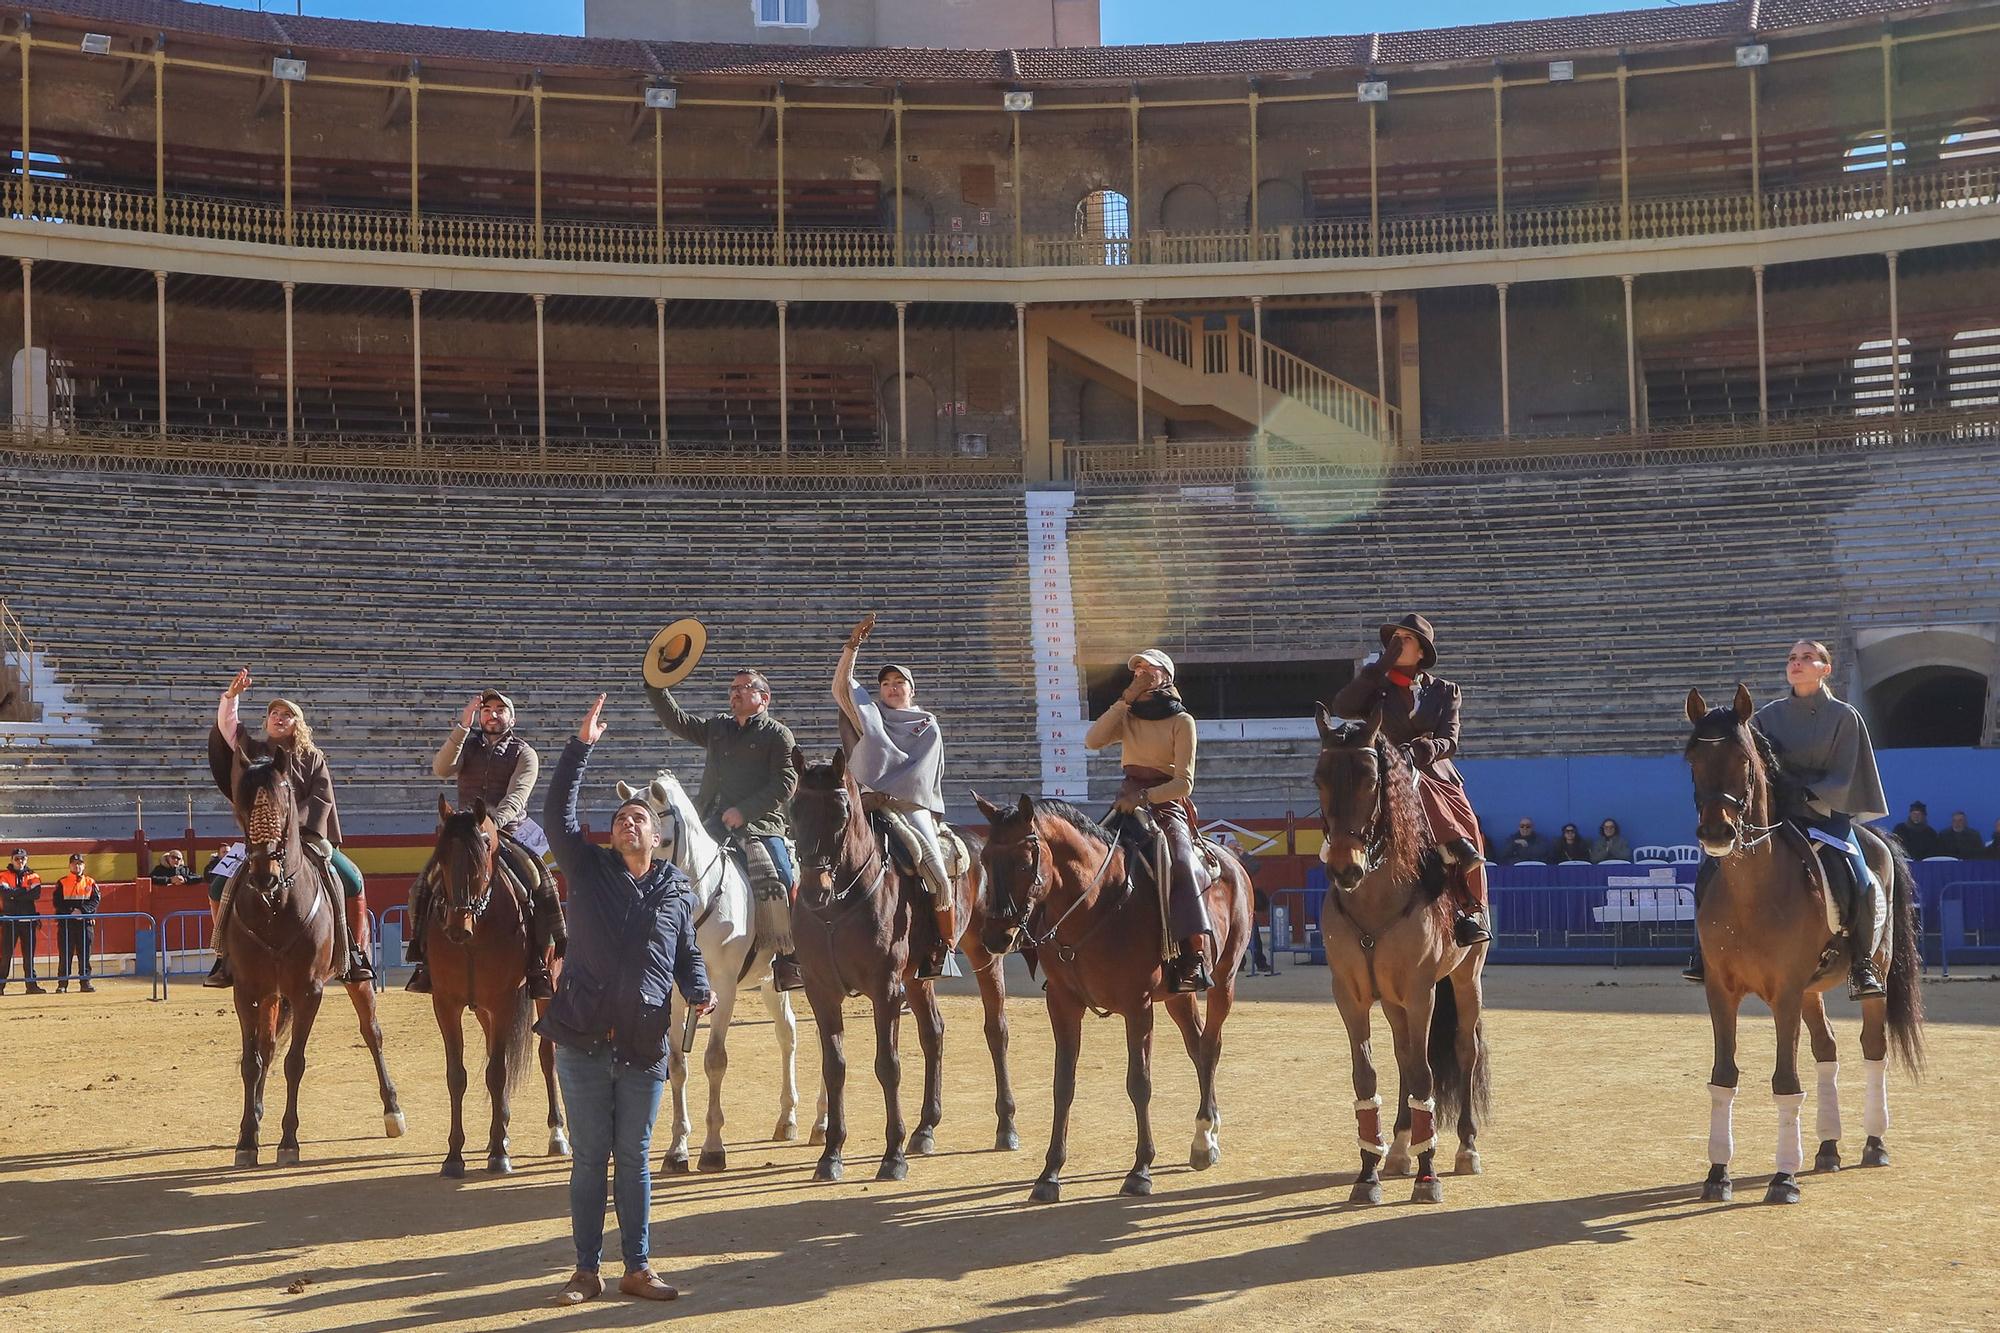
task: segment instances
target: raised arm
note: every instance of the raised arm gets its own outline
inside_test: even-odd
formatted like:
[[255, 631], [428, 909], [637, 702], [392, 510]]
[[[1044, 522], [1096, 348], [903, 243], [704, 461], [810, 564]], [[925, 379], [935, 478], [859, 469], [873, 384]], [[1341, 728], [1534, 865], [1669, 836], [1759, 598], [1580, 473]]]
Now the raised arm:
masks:
[[239, 737], [240, 723], [238, 697], [252, 685], [253, 679], [247, 669], [241, 669], [220, 697], [216, 717], [216, 728], [231, 751], [240, 750]]
[[1113, 703], [1090, 726], [1084, 739], [1085, 748], [1092, 750], [1101, 749], [1123, 738], [1129, 705], [1125, 699], [1121, 698]]
[[592, 748], [607, 729], [600, 715], [606, 696], [599, 695], [580, 723], [577, 735], [568, 741], [556, 765], [545, 803], [543, 824], [559, 864], [574, 887], [580, 880], [574, 868], [582, 864], [590, 845], [580, 829], [577, 806]]
[[693, 744], [706, 747], [708, 741], [708, 720], [688, 713], [678, 705], [669, 691], [646, 684], [645, 694], [661, 724], [671, 733]]
[[464, 746], [476, 717], [479, 701], [475, 699], [465, 707], [457, 723], [451, 729], [445, 741], [433, 758], [433, 775], [440, 779], [448, 779], [456, 776], [459, 770]]
[[837, 707], [856, 733], [863, 733], [868, 729], [861, 714], [862, 707], [870, 701], [864, 689], [855, 678], [854, 674], [859, 648], [872, 631], [877, 617], [871, 612], [852, 628], [846, 640], [832, 683], [832, 694]]
[[1383, 689], [1383, 668], [1378, 654], [1357, 669], [1350, 681], [1337, 692], [1330, 703], [1330, 711], [1338, 716], [1350, 718], [1365, 718]]

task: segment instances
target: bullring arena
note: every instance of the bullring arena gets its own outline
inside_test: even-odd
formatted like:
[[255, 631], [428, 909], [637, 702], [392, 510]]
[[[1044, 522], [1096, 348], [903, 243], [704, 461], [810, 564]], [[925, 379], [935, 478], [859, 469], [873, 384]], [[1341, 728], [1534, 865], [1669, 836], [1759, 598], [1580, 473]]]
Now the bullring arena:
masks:
[[[2000, 1322], [1981, 1151], [1997, 1131], [2000, 761], [2000, 2], [1756, 0], [1407, 32], [1102, 46], [1096, 4], [587, 3], [582, 37], [422, 27], [154, 0], [0, 4], [0, 349], [9, 355], [0, 554], [0, 836], [44, 881], [31, 952], [47, 993], [0, 986], [0, 1314], [11, 1327], [226, 1325], [385, 1328], [779, 1318], [814, 1327], [1031, 1329], [1200, 1315], [1288, 1327], [1991, 1327]], [[773, 1024], [753, 996], [736, 1010], [724, 1098], [726, 1170], [655, 1175], [651, 1254], [680, 1300], [550, 1306], [569, 1268], [567, 1162], [543, 1153], [544, 1088], [530, 1069], [512, 1094], [512, 1174], [481, 1171], [486, 1099], [475, 1063], [465, 1178], [445, 1178], [446, 1062], [429, 1003], [405, 991], [406, 895], [437, 833], [432, 754], [470, 696], [501, 689], [542, 763], [535, 818], [577, 719], [606, 696], [580, 818], [604, 842], [619, 780], [704, 777], [703, 753], [659, 730], [639, 670], [657, 628], [693, 616], [710, 638], [681, 701], [720, 714], [735, 670], [756, 667], [809, 760], [841, 743], [830, 683], [849, 626], [876, 614], [863, 668], [899, 662], [946, 737], [945, 814], [977, 842], [992, 829], [971, 796], [1072, 802], [1094, 820], [1127, 793], [1116, 753], [1083, 746], [1145, 647], [1170, 653], [1199, 738], [1198, 819], [1250, 865], [1269, 976], [1239, 972], [1216, 1084], [1221, 1160], [1190, 1164], [1198, 1082], [1169, 1022], [1154, 1031], [1152, 1193], [1123, 1196], [1134, 1131], [1116, 1020], [1086, 1019], [1062, 1201], [1030, 1204], [1059, 1082], [1041, 976], [1005, 962], [1019, 1150], [994, 1149], [993, 1084], [971, 980], [943, 981], [945, 1121], [903, 1180], [872, 1179], [884, 1132], [867, 1002], [847, 1000], [847, 1179], [814, 1181], [820, 1023], [798, 1002], [799, 1137], [773, 1141], [781, 1094]], [[1731, 1201], [1704, 1201], [1714, 1056], [1703, 991], [1677, 975], [1697, 941], [1696, 875], [1757, 848], [1753, 805], [1691, 784], [1689, 690], [1739, 714], [1782, 694], [1793, 641], [1813, 641], [1874, 740], [1891, 826], [1918, 800], [1971, 826], [1897, 832], [1910, 863], [1883, 892], [1910, 954], [1884, 954], [1893, 1015], [1922, 991], [1926, 1069], [1888, 1068], [1886, 1134], [1863, 1099], [1862, 1009], [1835, 981], [1844, 1170], [1812, 1170], [1822, 1094], [1802, 1045], [1806, 1163], [1795, 1208], [1762, 1203], [1774, 1167], [1773, 1024], [1761, 1001], [1743, 1007]], [[1356, 1093], [1326, 957], [1341, 957], [1342, 856], [1376, 874], [1393, 802], [1336, 819], [1315, 766], [1363, 734], [1314, 720], [1410, 611], [1436, 626], [1437, 670], [1464, 690], [1460, 767], [1492, 860], [1483, 1026], [1492, 1082], [1478, 1174], [1456, 1173], [1442, 1120], [1437, 1205], [1392, 1171], [1379, 1204], [1356, 1202]], [[274, 1165], [285, 1077], [272, 1071], [257, 1166], [233, 1165], [241, 1045], [227, 991], [202, 988], [215, 940], [201, 868], [244, 833], [203, 752], [219, 695], [240, 668], [311, 715], [360, 872], [385, 1050], [408, 1133], [392, 1139], [348, 997], [331, 985], [306, 1055], [298, 1164]], [[54, 990], [70, 856], [98, 888], [90, 990]], [[1621, 843], [1567, 864], [1547, 840], [1604, 823]], [[901, 1106], [914, 1119], [923, 1061], [904, 1017]], [[1398, 1107], [1389, 1023], [1376, 1015], [1384, 1111]], [[696, 1152], [707, 1081], [692, 1061]]]

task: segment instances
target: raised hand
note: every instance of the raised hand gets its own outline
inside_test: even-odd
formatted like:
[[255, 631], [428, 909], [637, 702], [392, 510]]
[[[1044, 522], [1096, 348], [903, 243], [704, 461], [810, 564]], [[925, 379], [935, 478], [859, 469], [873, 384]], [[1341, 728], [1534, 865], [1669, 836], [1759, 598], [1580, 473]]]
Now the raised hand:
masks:
[[244, 668], [238, 671], [225, 692], [226, 697], [233, 698], [239, 697], [252, 687], [254, 680], [248, 669]]
[[605, 733], [609, 725], [602, 720], [600, 715], [607, 695], [599, 694], [584, 716], [579, 726], [577, 734], [579, 739], [588, 745], [595, 745]]
[[480, 696], [475, 696], [464, 708], [460, 714], [459, 727], [470, 730], [476, 721], [482, 700]]
[[849, 647], [857, 647], [868, 638], [875, 626], [877, 618], [875, 613], [869, 612], [850, 631], [847, 641]]

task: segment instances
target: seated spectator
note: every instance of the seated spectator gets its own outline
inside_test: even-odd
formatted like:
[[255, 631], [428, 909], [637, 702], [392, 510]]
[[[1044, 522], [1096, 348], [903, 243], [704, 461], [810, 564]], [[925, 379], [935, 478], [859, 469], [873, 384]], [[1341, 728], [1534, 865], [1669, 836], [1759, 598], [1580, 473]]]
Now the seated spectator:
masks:
[[1582, 839], [1577, 826], [1573, 824], [1566, 824], [1546, 859], [1552, 862], [1590, 862], [1592, 845]]
[[1955, 857], [1961, 859], [1978, 859], [1984, 856], [1986, 847], [1975, 831], [1971, 829], [1965, 811], [1953, 811], [1948, 828], [1937, 834], [1937, 850], [1934, 854]]
[[1532, 820], [1524, 817], [1519, 822], [1516, 832], [1502, 844], [1498, 860], [1503, 864], [1513, 864], [1526, 860], [1544, 860], [1542, 843], [1536, 834]]
[[1608, 818], [1601, 822], [1599, 836], [1592, 845], [1590, 858], [1594, 863], [1609, 860], [1631, 860], [1632, 853], [1629, 841], [1624, 837], [1616, 820]]
[[1922, 801], [1910, 803], [1907, 820], [1895, 826], [1892, 832], [1910, 859], [1917, 860], [1939, 854], [1937, 829], [1927, 823], [1927, 807]]
[[1989, 859], [2000, 859], [2000, 819], [1996, 819], [1991, 841], [1987, 845], [1985, 856]]
[[165, 853], [161, 862], [155, 865], [150, 872], [151, 881], [156, 885], [163, 886], [190, 882], [196, 877], [183, 858], [183, 854], [176, 848]]

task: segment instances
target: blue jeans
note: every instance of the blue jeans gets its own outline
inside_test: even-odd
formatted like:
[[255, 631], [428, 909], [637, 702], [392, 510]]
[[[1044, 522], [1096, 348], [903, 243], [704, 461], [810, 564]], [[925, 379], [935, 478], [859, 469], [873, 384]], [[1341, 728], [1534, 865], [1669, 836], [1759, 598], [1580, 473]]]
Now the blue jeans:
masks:
[[648, 1267], [650, 1194], [649, 1141], [665, 1082], [664, 1061], [656, 1068], [634, 1067], [616, 1062], [608, 1050], [594, 1056], [561, 1044], [556, 1047], [556, 1068], [571, 1135], [570, 1210], [577, 1269], [595, 1272], [600, 1266], [604, 1227], [606, 1167], [615, 1158], [612, 1192], [626, 1272]]
[[765, 846], [778, 873], [788, 887], [797, 888], [797, 874], [791, 858], [787, 841], [783, 836], [767, 835], [759, 839]]

